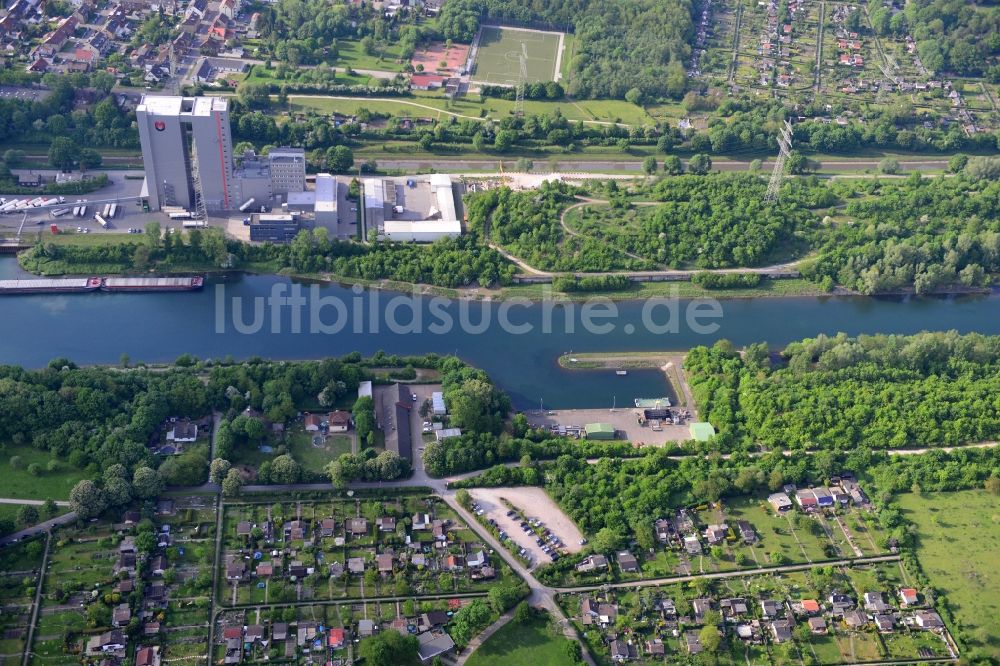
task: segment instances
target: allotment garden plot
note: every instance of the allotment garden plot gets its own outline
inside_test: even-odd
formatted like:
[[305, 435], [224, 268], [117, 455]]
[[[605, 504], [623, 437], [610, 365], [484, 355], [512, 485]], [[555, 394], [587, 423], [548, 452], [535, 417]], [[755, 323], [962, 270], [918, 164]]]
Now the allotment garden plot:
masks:
[[645, 663], [689, 663], [688, 655], [714, 652], [718, 664], [818, 663], [827, 664], [951, 658], [947, 632], [932, 602], [913, 590], [895, 562], [847, 567], [823, 566], [808, 571], [699, 581], [695, 583], [633, 589], [597, 589], [587, 592], [562, 595], [557, 599], [601, 664], [609, 660]]
[[357, 653], [357, 641], [378, 632], [395, 631], [405, 634], [420, 634], [425, 644], [429, 638], [446, 648], [450, 641], [442, 629], [452, 615], [471, 600], [453, 598], [436, 600], [407, 600], [401, 603], [390, 600], [373, 600], [365, 602], [323, 603], [224, 610], [217, 615], [212, 664], [222, 663], [353, 664]]
[[123, 655], [133, 647], [157, 646], [161, 664], [182, 663], [192, 658], [204, 658], [208, 649], [205, 630], [210, 614], [211, 566], [214, 556], [214, 501], [207, 497], [194, 495], [158, 501], [155, 511], [126, 510], [114, 523], [102, 521], [64, 529], [53, 539], [42, 588], [41, 604], [32, 647], [32, 664], [78, 664], [82, 653], [88, 657]]
[[11, 663], [23, 653], [33, 602], [33, 595], [41, 563], [44, 546], [44, 539], [35, 539], [5, 548], [0, 559], [0, 628], [0, 661]]
[[465, 592], [485, 592], [489, 586], [511, 574], [508, 570], [442, 500], [433, 497], [406, 496], [387, 501], [361, 500], [232, 504], [225, 509], [219, 600], [223, 605], [345, 600], [400, 596], [444, 596]]
[[555, 80], [562, 39], [562, 34], [558, 33], [486, 26], [482, 28], [478, 51], [473, 69], [473, 77], [475, 81], [489, 84], [516, 85], [520, 76], [520, 61], [522, 53], [522, 45], [527, 54], [527, 83], [548, 82]]

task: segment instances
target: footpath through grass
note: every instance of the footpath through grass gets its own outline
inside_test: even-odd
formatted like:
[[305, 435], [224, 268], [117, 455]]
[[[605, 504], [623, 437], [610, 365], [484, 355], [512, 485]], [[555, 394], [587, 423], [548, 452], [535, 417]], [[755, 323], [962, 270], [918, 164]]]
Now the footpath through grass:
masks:
[[804, 279], [772, 280], [768, 279], [761, 282], [758, 287], [742, 289], [708, 289], [688, 281], [633, 283], [627, 288], [622, 290], [599, 292], [578, 292], [566, 293], [553, 291], [550, 284], [515, 285], [503, 288], [500, 295], [503, 299], [515, 297], [542, 300], [548, 298], [581, 301], [596, 297], [602, 297], [614, 300], [638, 300], [655, 297], [698, 298], [740, 298], [817, 296], [825, 293], [819, 286]]
[[575, 662], [570, 657], [566, 645], [570, 642], [560, 634], [555, 634], [549, 629], [548, 615], [542, 615], [533, 619], [530, 623], [522, 624], [512, 620], [493, 635], [472, 654], [467, 662], [467, 666], [509, 666], [517, 664], [529, 664], [551, 666], [573, 666]]
[[898, 502], [908, 520], [918, 527], [918, 559], [932, 586], [945, 594], [958, 626], [952, 628], [963, 643], [983, 653], [991, 663], [1000, 662], [1000, 497], [981, 491], [964, 491], [949, 493], [906, 494], [898, 497]]

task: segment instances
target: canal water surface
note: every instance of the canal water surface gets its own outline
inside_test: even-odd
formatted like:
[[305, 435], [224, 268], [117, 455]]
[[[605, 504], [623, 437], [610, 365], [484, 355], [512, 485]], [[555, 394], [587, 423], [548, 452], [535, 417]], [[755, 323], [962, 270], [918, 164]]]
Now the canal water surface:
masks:
[[[1000, 296], [926, 298], [809, 297], [723, 300], [712, 306], [681, 299], [670, 310], [665, 303], [624, 302], [594, 307], [588, 314], [581, 305], [512, 304], [501, 314], [499, 303], [435, 301], [428, 297], [359, 290], [337, 285], [301, 286], [306, 304], [296, 312], [291, 306], [270, 307], [268, 297], [291, 294], [292, 281], [282, 276], [234, 275], [209, 279], [205, 290], [187, 293], [118, 294], [100, 293], [34, 296], [4, 296], [0, 301], [0, 362], [37, 367], [60, 355], [81, 363], [117, 363], [124, 352], [134, 361], [165, 362], [187, 352], [203, 358], [262, 356], [277, 359], [317, 358], [358, 351], [367, 356], [381, 350], [393, 354], [454, 353], [487, 371], [520, 408], [599, 407], [630, 404], [635, 397], [657, 397], [667, 392], [664, 376], [658, 371], [630, 371], [622, 377], [611, 371], [566, 371], [557, 366], [557, 358], [565, 352], [582, 352], [684, 349], [726, 338], [739, 345], [763, 340], [774, 346], [821, 333], [911, 333], [927, 329], [1000, 334]], [[0, 259], [0, 278], [21, 277], [14, 259]], [[318, 324], [311, 319], [310, 308], [322, 302]], [[692, 324], [686, 316], [695, 305], [698, 316]], [[257, 305], [262, 315], [253, 325]]]

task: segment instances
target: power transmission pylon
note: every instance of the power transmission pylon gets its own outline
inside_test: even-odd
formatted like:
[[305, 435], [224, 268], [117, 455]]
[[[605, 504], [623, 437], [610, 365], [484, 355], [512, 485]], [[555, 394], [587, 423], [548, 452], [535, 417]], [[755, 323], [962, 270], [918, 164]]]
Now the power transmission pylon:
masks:
[[525, 43], [521, 42], [522, 51], [520, 58], [520, 66], [519, 77], [516, 90], [515, 112], [515, 116], [520, 117], [524, 116], [524, 103], [525, 89], [527, 81], [527, 52]]
[[174, 47], [173, 42], [170, 42], [168, 49], [168, 80], [165, 86], [165, 93], [172, 95], [176, 95], [180, 94], [180, 81], [178, 77], [179, 66]]
[[786, 161], [790, 154], [792, 142], [792, 127], [789, 121], [785, 118], [784, 126], [781, 130], [781, 134], [778, 139], [779, 149], [779, 154], [776, 159], [775, 163], [764, 200], [765, 203], [774, 203], [777, 199], [777, 195], [783, 180]]

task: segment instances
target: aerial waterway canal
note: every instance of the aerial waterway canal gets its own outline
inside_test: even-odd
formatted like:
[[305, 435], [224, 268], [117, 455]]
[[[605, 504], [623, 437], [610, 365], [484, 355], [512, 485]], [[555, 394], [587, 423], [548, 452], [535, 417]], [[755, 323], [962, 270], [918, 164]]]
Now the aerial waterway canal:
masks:
[[[269, 308], [267, 300], [277, 288], [290, 295], [291, 279], [279, 276], [236, 275], [209, 279], [204, 291], [183, 293], [6, 296], [0, 300], [0, 362], [37, 367], [60, 355], [81, 363], [117, 363], [123, 353], [135, 361], [165, 362], [186, 352], [206, 358], [258, 356], [277, 359], [317, 358], [358, 351], [367, 356], [381, 349], [390, 354], [454, 353], [482, 368], [510, 394], [519, 408], [598, 407], [631, 404], [633, 397], [656, 397], [668, 392], [663, 374], [653, 370], [631, 370], [623, 377], [609, 371], [565, 371], [558, 366], [557, 357], [567, 352], [678, 350], [726, 337], [738, 345], [763, 340], [775, 346], [820, 333], [911, 333], [926, 329], [1000, 334], [1000, 294], [938, 298], [897, 298], [817, 297], [723, 300], [716, 309], [700, 307], [696, 324], [714, 330], [696, 332], [686, 317], [693, 302], [683, 299], [677, 303], [679, 327], [665, 326], [669, 312], [663, 305], [651, 311], [654, 323], [670, 330], [654, 332], [643, 321], [643, 302], [616, 302], [612, 317], [605, 308], [590, 312], [590, 331], [583, 321], [588, 317], [581, 305], [511, 304], [503, 315], [499, 303], [461, 302], [432, 302], [431, 298], [361, 290], [332, 285], [302, 288], [307, 303], [296, 319], [291, 308]], [[318, 330], [308, 311], [317, 298], [326, 299], [318, 328], [332, 329], [338, 313], [348, 315], [340, 330]], [[13, 259], [0, 259], [0, 278], [23, 277]], [[262, 306], [259, 326], [253, 326], [256, 306]], [[500, 325], [501, 314], [518, 330]]]

